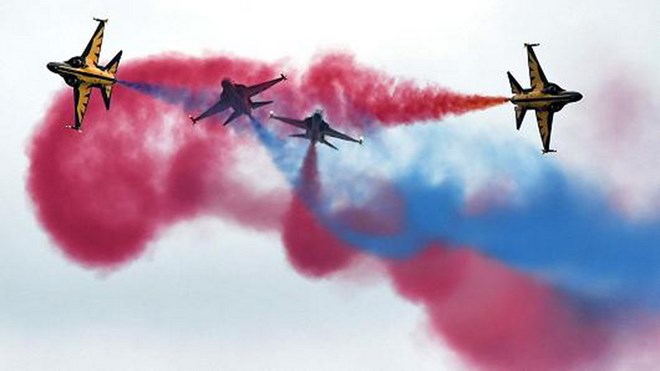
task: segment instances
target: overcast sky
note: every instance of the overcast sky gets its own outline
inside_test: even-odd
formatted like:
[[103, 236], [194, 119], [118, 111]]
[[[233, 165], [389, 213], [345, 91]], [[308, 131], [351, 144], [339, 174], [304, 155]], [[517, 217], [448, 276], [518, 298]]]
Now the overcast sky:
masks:
[[[580, 153], [552, 159], [587, 178], [600, 180], [605, 188], [637, 192], [632, 213], [645, 208], [645, 200], [656, 199], [660, 186], [658, 157], [658, 86], [660, 3], [653, 1], [563, 1], [541, 2], [505, 1], [394, 1], [374, 7], [363, 1], [162, 1], [4, 1], [0, 3], [0, 35], [3, 67], [0, 71], [0, 113], [4, 131], [0, 137], [1, 171], [0, 196], [0, 368], [25, 370], [60, 369], [156, 369], [341, 370], [462, 369], [458, 355], [426, 334], [422, 309], [397, 297], [387, 283], [378, 280], [356, 283], [351, 280], [314, 281], [298, 275], [287, 263], [279, 236], [246, 230], [216, 218], [196, 220], [166, 230], [141, 259], [110, 273], [88, 270], [65, 259], [38, 223], [25, 188], [28, 160], [25, 147], [55, 94], [66, 88], [62, 80], [45, 69], [46, 62], [64, 60], [81, 52], [96, 26], [91, 17], [108, 18], [101, 60], [106, 62], [119, 48], [125, 51], [122, 62], [171, 51], [195, 55], [221, 53], [304, 66], [314, 54], [333, 48], [353, 52], [360, 62], [424, 83], [435, 83], [465, 93], [508, 95], [507, 69], [527, 86], [524, 42], [541, 42], [538, 54], [548, 77], [567, 89], [581, 91], [586, 99], [579, 105], [568, 107], [555, 120], [553, 143], [562, 143], [563, 153]], [[598, 162], [616, 137], [600, 137], [599, 115], [594, 116], [605, 88], [615, 90], [622, 86], [649, 94], [639, 98], [647, 115], [633, 121], [645, 133], [605, 166]], [[523, 133], [515, 133], [512, 107], [503, 106], [446, 120], [449, 125], [460, 123], [466, 133], [518, 139], [526, 145], [538, 146], [538, 134], [530, 118]]]

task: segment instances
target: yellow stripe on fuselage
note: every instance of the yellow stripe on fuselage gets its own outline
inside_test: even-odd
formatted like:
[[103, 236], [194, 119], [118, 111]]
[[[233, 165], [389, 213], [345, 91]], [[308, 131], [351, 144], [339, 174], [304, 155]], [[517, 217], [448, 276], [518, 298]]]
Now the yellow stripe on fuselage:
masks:
[[60, 72], [66, 74], [71, 75], [77, 77], [81, 81], [88, 84], [93, 85], [111, 85], [116, 82], [114, 74], [112, 74], [97, 67], [93, 66], [89, 66], [82, 68], [60, 67]]
[[545, 94], [535, 91], [531, 91], [531, 92], [520, 94], [515, 95], [511, 98], [511, 102], [516, 105], [525, 108], [529, 109], [544, 108], [549, 106], [554, 103], [559, 102], [568, 102], [567, 98], [562, 96]]

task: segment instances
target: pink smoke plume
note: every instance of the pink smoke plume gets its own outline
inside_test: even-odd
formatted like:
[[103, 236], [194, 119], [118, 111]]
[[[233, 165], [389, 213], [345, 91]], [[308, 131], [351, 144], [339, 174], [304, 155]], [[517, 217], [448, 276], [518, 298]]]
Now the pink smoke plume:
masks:
[[320, 277], [332, 274], [348, 266], [358, 254], [356, 249], [346, 245], [329, 231], [321, 225], [311, 209], [319, 202], [321, 187], [318, 177], [317, 159], [315, 147], [310, 146], [305, 157], [300, 173], [300, 180], [284, 219], [282, 237], [290, 261], [298, 271], [306, 275]]
[[396, 125], [427, 120], [439, 120], [450, 114], [461, 114], [471, 111], [484, 109], [507, 102], [509, 98], [503, 97], [456, 94], [446, 89], [435, 86], [420, 87], [411, 80], [399, 80], [380, 71], [357, 64], [352, 56], [344, 54], [329, 54], [319, 58], [303, 76], [300, 89], [308, 101], [319, 105], [324, 108], [331, 117], [339, 123], [361, 123], [367, 120], [376, 120], [385, 125]]
[[[164, 103], [117, 85], [113, 94], [112, 111], [104, 112], [97, 96], [92, 98], [86, 115], [85, 132], [80, 135], [63, 130], [62, 126], [72, 120], [72, 106], [70, 92], [58, 95], [35, 134], [29, 150], [30, 164], [28, 190], [34, 201], [39, 219], [66, 254], [82, 264], [90, 266], [113, 266], [136, 258], [157, 232], [171, 223], [205, 213], [222, 215], [255, 228], [274, 228], [285, 211], [286, 190], [279, 196], [259, 194], [233, 178], [233, 150], [238, 143], [227, 131], [213, 125], [205, 125], [193, 131], [187, 124], [182, 106]], [[266, 92], [276, 99], [278, 109], [303, 115], [318, 103], [345, 116], [356, 109], [391, 124], [394, 119], [409, 122], [441, 117], [446, 114], [457, 114], [503, 102], [501, 98], [466, 96], [437, 88], [417, 88], [410, 82], [399, 83], [385, 73], [356, 64], [350, 55], [330, 54], [319, 58], [306, 72]], [[195, 58], [174, 55], [148, 59], [123, 65], [120, 74], [122, 80], [145, 82], [189, 92], [198, 92], [201, 98], [210, 91], [219, 91], [219, 82], [226, 77], [250, 84], [268, 79], [280, 73], [281, 66], [229, 57]], [[378, 87], [373, 94], [376, 104], [360, 100], [367, 83]], [[423, 107], [408, 112], [409, 107]]]
[[496, 262], [486, 258], [469, 249], [449, 249], [436, 244], [427, 248], [411, 260], [389, 263], [389, 273], [394, 286], [401, 295], [425, 308], [433, 334], [439, 335], [471, 363], [480, 368], [492, 370], [543, 370], [576, 369], [589, 364], [604, 354], [607, 348], [609, 335], [603, 328], [566, 303], [551, 289]]
[[[117, 86], [111, 112], [105, 112], [98, 96], [93, 96], [85, 120], [85, 131], [82, 135], [62, 128], [73, 116], [70, 92], [57, 95], [34, 136], [29, 149], [30, 164], [28, 186], [39, 220], [65, 255], [86, 267], [117, 267], [139, 257], [147, 244], [172, 223], [202, 215], [215, 215], [258, 230], [280, 230], [290, 262], [301, 273], [311, 277], [325, 277], [351, 267], [361, 254], [325, 228], [311, 208], [320, 188], [314, 148], [309, 151], [301, 171], [301, 182], [295, 192], [286, 189], [260, 190], [236, 177], [236, 147], [257, 144], [232, 133], [219, 125], [201, 125], [192, 130], [181, 107]], [[595, 356], [605, 347], [607, 337], [550, 289], [468, 250], [450, 250], [435, 245], [409, 260], [381, 262], [398, 294], [425, 307], [433, 333], [441, 336], [478, 367], [505, 369], [552, 369], [573, 367]], [[505, 98], [460, 95], [435, 87], [418, 88], [411, 82], [399, 82], [385, 73], [356, 64], [350, 56], [332, 53], [316, 60], [309, 69], [263, 94], [276, 99], [278, 111], [302, 115], [319, 105], [346, 125], [361, 125], [364, 119], [387, 125], [435, 119], [503, 103]], [[219, 91], [219, 81], [228, 75], [238, 82], [253, 83], [277, 76], [280, 66], [226, 57], [195, 58], [166, 56], [125, 64], [120, 71], [122, 79], [202, 92]], [[343, 222], [358, 230], [385, 235], [402, 227], [396, 216], [381, 217], [371, 210], [356, 208], [343, 210]], [[378, 196], [391, 212], [401, 207], [395, 192], [383, 185]]]
[[[512, 270], [467, 248], [449, 248], [435, 243], [425, 248], [411, 259], [383, 260], [384, 271], [397, 292], [405, 298], [422, 306], [427, 314], [431, 333], [446, 340], [452, 347], [463, 355], [471, 366], [491, 370], [542, 370], [575, 369], [593, 362], [604, 354], [609, 344], [609, 334], [600, 323], [569, 304], [551, 288]], [[307, 275], [322, 276], [353, 267], [351, 263], [360, 258], [350, 246], [318, 228], [318, 221], [309, 217], [309, 209], [314, 207], [322, 192], [318, 178], [316, 149], [311, 146], [306, 155], [300, 175], [297, 197], [292, 200], [290, 211], [291, 222], [285, 225], [284, 238], [290, 260], [298, 270]], [[403, 226], [385, 214], [371, 219], [370, 232], [385, 235]], [[396, 193], [384, 192], [379, 200], [395, 205]], [[285, 236], [299, 234], [302, 229], [309, 232], [293, 243]], [[370, 215], [369, 207], [351, 209], [350, 213]], [[358, 221], [353, 227], [360, 230], [364, 223]]]

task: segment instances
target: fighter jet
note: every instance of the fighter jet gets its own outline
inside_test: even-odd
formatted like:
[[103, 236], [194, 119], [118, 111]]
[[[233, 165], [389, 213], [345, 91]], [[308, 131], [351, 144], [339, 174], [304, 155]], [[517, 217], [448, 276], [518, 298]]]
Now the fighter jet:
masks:
[[232, 114], [226, 119], [223, 125], [226, 125], [242, 115], [246, 115], [253, 120], [251, 110], [273, 103], [273, 101], [265, 101], [253, 102], [251, 98], [280, 82], [286, 80], [286, 76], [282, 73], [280, 77], [260, 84], [249, 86], [240, 84], [236, 84], [229, 79], [224, 79], [221, 84], [223, 89], [220, 95], [220, 99], [212, 106], [195, 118], [191, 114], [189, 117], [194, 125], [200, 120], [205, 118], [222, 112], [231, 107], [233, 110]]
[[579, 101], [583, 96], [579, 92], [567, 91], [558, 86], [557, 84], [548, 82], [535, 54], [533, 47], [540, 45], [538, 44], [527, 44], [526, 42], [525, 46], [527, 50], [529, 71], [531, 84], [531, 89], [523, 89], [510, 72], [507, 72], [513, 95], [510, 100], [515, 106], [516, 121], [517, 129], [519, 130], [523, 121], [526, 112], [529, 108], [535, 110], [539, 130], [543, 146], [542, 153], [557, 152], [550, 148], [550, 144], [553, 120], [554, 113], [560, 111], [566, 104]]
[[326, 140], [326, 136], [332, 137], [361, 144], [363, 143], [363, 138], [355, 139], [345, 134], [339, 132], [331, 128], [327, 122], [323, 119], [322, 112], [323, 111], [317, 110], [314, 114], [302, 120], [295, 119], [277, 116], [271, 111], [269, 116], [272, 118], [291, 125], [305, 130], [305, 133], [295, 134], [290, 135], [291, 137], [304, 138], [309, 140], [314, 144], [320, 142], [338, 151], [338, 148]]
[[80, 56], [75, 56], [64, 62], [52, 62], [47, 64], [47, 68], [51, 71], [63, 77], [64, 81], [73, 88], [74, 97], [75, 120], [73, 125], [67, 125], [66, 127], [78, 131], [82, 131], [81, 127], [90, 97], [92, 88], [99, 88], [102, 94], [106, 109], [110, 109], [110, 103], [113, 87], [116, 81], [115, 75], [123, 52], [119, 51], [114, 57], [106, 66], [102, 67], [98, 65], [99, 56], [101, 51], [104, 30], [107, 19], [104, 20], [95, 18], [93, 19], [99, 23], [91, 39]]

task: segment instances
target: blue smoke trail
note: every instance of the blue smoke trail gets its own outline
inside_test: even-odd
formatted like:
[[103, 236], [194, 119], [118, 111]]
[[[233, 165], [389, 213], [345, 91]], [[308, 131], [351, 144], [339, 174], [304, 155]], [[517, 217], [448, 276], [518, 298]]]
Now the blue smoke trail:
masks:
[[171, 87], [147, 83], [118, 80], [117, 82], [122, 85], [137, 91], [143, 94], [151, 96], [166, 103], [174, 105], [181, 105], [187, 111], [194, 109], [198, 109], [209, 103], [213, 98], [219, 96], [218, 92], [209, 91], [199, 92], [193, 92], [192, 90], [185, 88]]
[[[569, 292], [603, 303], [618, 304], [634, 302], [655, 307], [660, 304], [660, 226], [657, 221], [629, 221], [609, 206], [606, 197], [595, 188], [583, 189], [564, 172], [545, 159], [535, 160], [523, 166], [512, 157], [497, 154], [503, 150], [487, 143], [479, 143], [483, 147], [481, 155], [498, 170], [520, 183], [519, 195], [514, 195], [517, 201], [493, 205], [482, 213], [470, 214], [465, 213], [465, 185], [451, 175], [439, 183], [432, 183], [418, 165], [393, 175], [390, 180], [405, 204], [405, 219], [400, 234], [377, 235], [358, 232], [340, 221], [331, 206], [332, 194], [321, 205], [309, 205], [324, 225], [348, 243], [366, 252], [390, 259], [407, 259], [434, 242], [441, 242], [451, 246], [470, 246], [491, 257], [541, 278]], [[259, 138], [272, 155], [275, 163], [295, 186], [299, 180], [292, 172], [290, 163], [283, 169], [281, 158], [287, 155], [282, 141], [259, 124], [256, 128]], [[405, 128], [409, 130], [441, 130], [446, 136], [445, 140], [451, 140], [451, 130], [429, 126], [425, 128]], [[346, 181], [350, 176], [331, 185], [333, 190], [353, 187]], [[433, 141], [432, 146], [437, 148], [436, 135], [418, 134], [419, 141]], [[370, 143], [376, 152], [382, 149], [375, 140]], [[540, 157], [536, 151], [526, 151], [525, 156]], [[332, 173], [332, 163], [322, 165]], [[531, 168], [535, 174], [527, 172]]]
[[[410, 258], [434, 241], [456, 246], [467, 245], [516, 268], [529, 272], [560, 288], [603, 303], [634, 302], [655, 307], [660, 304], [660, 226], [657, 220], [642, 222], [629, 221], [608, 206], [607, 198], [594, 187], [587, 191], [546, 158], [541, 158], [536, 151], [504, 149], [488, 141], [471, 140], [467, 142], [447, 126], [408, 126], [404, 129], [412, 132], [424, 155], [410, 161], [409, 166], [397, 170], [387, 177], [405, 204], [404, 223], [399, 233], [384, 236], [358, 232], [341, 222], [332, 206], [337, 192], [354, 189], [361, 175], [341, 166], [336, 157], [321, 166], [332, 175], [325, 183], [331, 190], [321, 202], [306, 201], [322, 223], [344, 241], [366, 252], [390, 259]], [[456, 175], [462, 171], [448, 161], [430, 159], [431, 154], [451, 147], [452, 141], [460, 142], [459, 152], [473, 164], [481, 164], [493, 176], [509, 177], [519, 186], [509, 202], [493, 205], [484, 212], [471, 215], [465, 213], [466, 184]], [[251, 123], [257, 137], [270, 153], [274, 163], [296, 190], [299, 184], [298, 172], [306, 145], [282, 139], [255, 119]], [[170, 103], [194, 106], [200, 103], [194, 95], [186, 91], [132, 83], [132, 87]], [[375, 135], [364, 152], [376, 155], [375, 167], [395, 161], [390, 149], [385, 148]], [[439, 181], [431, 181], [426, 169], [431, 162], [444, 177]], [[352, 201], [359, 203], [358, 197], [353, 195]], [[353, 162], [361, 162], [361, 158], [353, 158]], [[446, 155], [457, 151], [445, 150]]]
[[297, 182], [298, 175], [298, 171], [304, 152], [301, 150], [306, 146], [287, 146], [286, 142], [278, 137], [273, 131], [266, 129], [262, 123], [256, 119], [250, 120], [251, 126], [255, 132], [259, 140], [267, 149], [275, 165], [283, 174], [289, 183], [293, 185]]
[[660, 229], [657, 224], [637, 224], [627, 221], [603, 205], [603, 201], [575, 191], [560, 172], [549, 170], [545, 176], [543, 189], [532, 195], [525, 206], [500, 205], [478, 215], [464, 215], [463, 195], [458, 185], [450, 181], [433, 187], [417, 176], [409, 176], [393, 180], [406, 202], [406, 223], [401, 234], [394, 236], [381, 237], [357, 233], [329, 218], [325, 218], [342, 237], [352, 244], [375, 254], [389, 258], [406, 258], [416, 253], [433, 241], [442, 241], [452, 245], [466, 245], [477, 248], [483, 253], [523, 270], [537, 273], [561, 287], [605, 300], [635, 299], [651, 294], [654, 306], [660, 298]]

